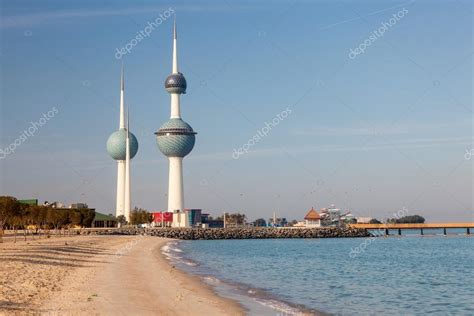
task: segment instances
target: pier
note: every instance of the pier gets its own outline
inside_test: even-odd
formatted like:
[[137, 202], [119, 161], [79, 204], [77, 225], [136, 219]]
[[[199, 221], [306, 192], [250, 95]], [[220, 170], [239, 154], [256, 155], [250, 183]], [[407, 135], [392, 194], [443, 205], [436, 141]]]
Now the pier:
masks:
[[471, 234], [471, 229], [474, 228], [474, 222], [469, 222], [465, 223], [415, 223], [411, 224], [401, 223], [370, 224], [350, 224], [349, 226], [353, 228], [357, 228], [371, 230], [375, 230], [384, 231], [384, 234], [388, 236], [390, 230], [398, 230], [398, 235], [402, 235], [402, 230], [419, 230], [421, 235], [424, 235], [424, 230], [429, 229], [442, 229], [444, 235], [447, 235], [447, 229], [466, 229], [466, 234], [469, 235]]

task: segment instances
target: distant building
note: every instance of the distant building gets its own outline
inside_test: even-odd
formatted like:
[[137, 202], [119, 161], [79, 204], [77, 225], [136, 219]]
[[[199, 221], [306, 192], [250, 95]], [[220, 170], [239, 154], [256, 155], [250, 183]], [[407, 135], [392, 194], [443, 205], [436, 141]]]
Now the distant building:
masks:
[[304, 218], [305, 222], [305, 227], [320, 227], [321, 225], [321, 217], [319, 213], [314, 210], [314, 208], [311, 208], [308, 212]]
[[296, 221], [298, 222], [291, 227], [297, 227], [302, 228], [306, 227], [306, 221]]
[[173, 220], [173, 213], [171, 212], [154, 212], [153, 214], [152, 212], [153, 218], [152, 226], [168, 227], [171, 227]]
[[279, 227], [284, 227], [288, 226], [288, 222], [286, 218], [272, 218], [268, 219], [268, 226]]
[[374, 218], [370, 217], [356, 217], [357, 223], [367, 224], [371, 222], [370, 221]]
[[85, 203], [75, 203], [71, 204], [69, 208], [78, 209], [84, 209], [88, 208], [88, 205]]
[[201, 224], [201, 209], [185, 209], [184, 212], [180, 211], [177, 211], [173, 212], [173, 219], [172, 226], [175, 227], [193, 227], [198, 225]]
[[347, 213], [341, 216], [341, 221], [347, 224], [350, 223], [355, 223], [356, 221], [356, 220], [353, 214], [349, 212], [350, 213]]
[[321, 225], [324, 226], [337, 226], [342, 225], [343, 221], [344, 223], [343, 217], [351, 214], [350, 213], [349, 211], [347, 214], [343, 214], [341, 209], [338, 208], [337, 209], [333, 203], [329, 208], [325, 208], [321, 209], [320, 215], [321, 219]]
[[205, 226], [203, 227], [212, 228], [223, 228], [224, 226], [224, 222], [223, 220], [219, 220], [215, 219], [217, 220], [206, 220], [208, 221], [201, 223]]
[[117, 227], [117, 221], [115, 217], [99, 213], [96, 212], [95, 215], [92, 225], [93, 228], [108, 228]]
[[200, 226], [200, 225], [202, 222], [202, 210], [200, 209], [186, 209], [185, 212], [187, 214], [188, 218], [187, 217], [188, 223], [189, 225], [193, 227], [196, 226]]
[[210, 219], [210, 218], [209, 214], [201, 214], [201, 222], [203, 227], [208, 228], [223, 228], [224, 226], [224, 221], [221, 219]]
[[208, 219], [211, 217], [206, 213], [202, 213], [202, 209], [185, 209], [185, 212], [152, 212], [153, 218], [152, 226], [157, 227], [197, 227], [218, 228], [223, 227], [223, 220], [216, 220]]

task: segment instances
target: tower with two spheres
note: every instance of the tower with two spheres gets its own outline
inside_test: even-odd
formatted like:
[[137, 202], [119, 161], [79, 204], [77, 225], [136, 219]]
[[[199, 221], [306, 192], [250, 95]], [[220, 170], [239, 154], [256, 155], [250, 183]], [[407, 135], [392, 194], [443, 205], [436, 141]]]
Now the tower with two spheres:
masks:
[[130, 163], [138, 151], [138, 142], [134, 134], [129, 131], [128, 114], [127, 117], [127, 125], [125, 121], [124, 96], [124, 73], [122, 65], [120, 89], [120, 111], [119, 130], [111, 134], [107, 141], [107, 151], [112, 158], [117, 161], [117, 187], [116, 210], [116, 217], [123, 215], [128, 221], [130, 220], [131, 202]]
[[[184, 212], [183, 158], [191, 152], [194, 146], [196, 133], [189, 124], [184, 121], [181, 117], [180, 99], [181, 95], [186, 93], [187, 84], [184, 75], [178, 71], [177, 46], [177, 36], [176, 23], [174, 23], [173, 34], [173, 58], [172, 73], [166, 78], [165, 87], [171, 98], [171, 112], [170, 119], [162, 125], [156, 133], [157, 144], [160, 151], [169, 159], [169, 174], [168, 203], [167, 212], [174, 212], [173, 219], [174, 226], [185, 226], [187, 221], [181, 221], [181, 216]], [[117, 161], [118, 168], [117, 175], [117, 187], [116, 216], [124, 215], [126, 219], [130, 220], [131, 199], [130, 170], [130, 162], [138, 151], [138, 142], [136, 138], [129, 130], [129, 126], [125, 124], [124, 95], [124, 75], [122, 66], [120, 105], [120, 120], [119, 129], [110, 136], [107, 142], [107, 151], [112, 158]]]
[[180, 99], [181, 95], [186, 93], [187, 84], [184, 75], [178, 71], [177, 44], [177, 36], [176, 23], [174, 23], [173, 36], [173, 54], [172, 73], [165, 79], [165, 88], [170, 95], [171, 99], [171, 112], [170, 119], [162, 125], [156, 133], [158, 146], [160, 150], [169, 160], [169, 176], [168, 199], [168, 211], [175, 213], [173, 221], [175, 227], [180, 220], [175, 220], [184, 210], [183, 162], [183, 158], [191, 152], [194, 146], [196, 133], [189, 124], [184, 121], [181, 117]]

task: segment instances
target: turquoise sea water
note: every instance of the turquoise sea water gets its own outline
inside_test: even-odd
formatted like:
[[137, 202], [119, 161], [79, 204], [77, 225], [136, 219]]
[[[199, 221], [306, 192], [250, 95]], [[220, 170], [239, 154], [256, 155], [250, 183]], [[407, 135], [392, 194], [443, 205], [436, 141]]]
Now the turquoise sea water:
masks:
[[[250, 314], [276, 314], [279, 310], [294, 315], [299, 310], [309, 310], [342, 315], [422, 315], [426, 314], [447, 315], [474, 315], [474, 238], [466, 236], [402, 236], [404, 237], [345, 239], [285, 239], [251, 240], [184, 241], [170, 246], [167, 253], [186, 270], [204, 277], [226, 296], [232, 297], [232, 293], [248, 297]], [[259, 304], [274, 307], [273, 311], [255, 309]]]

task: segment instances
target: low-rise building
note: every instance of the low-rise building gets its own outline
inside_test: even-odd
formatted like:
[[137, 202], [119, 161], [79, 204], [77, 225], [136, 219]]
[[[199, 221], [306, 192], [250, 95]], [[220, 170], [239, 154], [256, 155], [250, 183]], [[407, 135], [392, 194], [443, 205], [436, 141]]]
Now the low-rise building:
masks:
[[356, 217], [357, 223], [367, 224], [371, 222], [370, 221], [374, 218], [370, 217]]
[[173, 220], [173, 213], [171, 212], [153, 212], [152, 215], [153, 215], [153, 219], [152, 226], [169, 227], [171, 227]]
[[116, 217], [103, 214], [96, 212], [95, 215], [94, 219], [92, 222], [92, 227], [95, 228], [106, 228], [117, 227], [117, 222]]
[[320, 227], [321, 225], [321, 217], [319, 213], [312, 208], [308, 212], [304, 218], [305, 222], [305, 227]]

